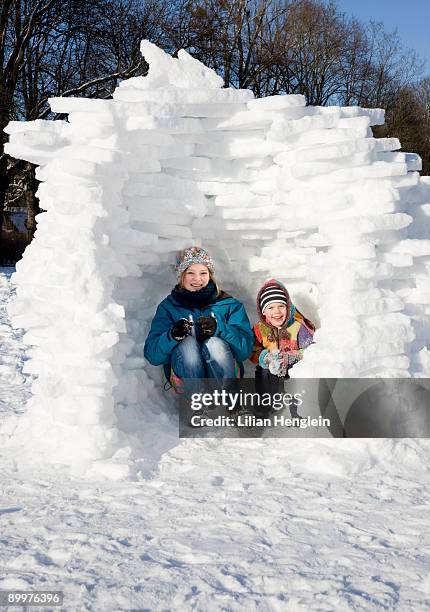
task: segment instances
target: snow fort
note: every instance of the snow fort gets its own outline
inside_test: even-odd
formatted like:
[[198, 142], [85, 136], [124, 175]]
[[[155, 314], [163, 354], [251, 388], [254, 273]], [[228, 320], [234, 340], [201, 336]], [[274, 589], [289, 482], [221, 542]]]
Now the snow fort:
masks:
[[67, 114], [67, 120], [11, 122], [6, 130], [10, 137], [7, 153], [38, 165], [39, 197], [42, 210], [33, 242], [29, 245], [13, 276], [17, 296], [9, 309], [14, 326], [27, 330], [24, 339], [29, 347], [26, 371], [35, 377], [26, 413], [6, 420], [1, 437], [21, 464], [63, 464], [76, 474], [100, 473], [126, 478], [144, 456], [145, 411], [160, 410], [171, 400], [162, 393], [161, 372], [143, 360], [143, 345], [157, 304], [176, 283], [170, 267], [178, 250], [193, 244], [205, 246], [214, 258], [221, 286], [244, 301], [253, 320], [255, 291], [268, 276], [285, 281], [295, 304], [318, 324], [315, 342], [292, 372], [296, 377], [421, 377], [430, 376], [430, 177], [419, 177], [420, 157], [402, 152], [396, 138], [374, 139], [370, 126], [384, 123], [384, 111], [349, 107], [310, 107], [300, 94], [255, 99], [251, 91], [223, 88], [223, 79], [182, 50], [175, 59], [145, 40], [140, 48], [150, 67], [148, 76], [122, 81], [110, 101], [67, 97], [50, 99], [52, 112]]

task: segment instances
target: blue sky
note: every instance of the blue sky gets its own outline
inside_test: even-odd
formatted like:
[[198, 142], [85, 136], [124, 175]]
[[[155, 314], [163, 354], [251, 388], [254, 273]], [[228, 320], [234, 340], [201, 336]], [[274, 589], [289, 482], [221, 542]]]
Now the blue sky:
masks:
[[383, 21], [386, 31], [393, 31], [396, 27], [405, 46], [413, 48], [426, 61], [425, 72], [430, 75], [430, 0], [411, 0], [407, 2], [403, 0], [337, 0], [338, 7], [348, 15], [353, 15], [363, 21]]

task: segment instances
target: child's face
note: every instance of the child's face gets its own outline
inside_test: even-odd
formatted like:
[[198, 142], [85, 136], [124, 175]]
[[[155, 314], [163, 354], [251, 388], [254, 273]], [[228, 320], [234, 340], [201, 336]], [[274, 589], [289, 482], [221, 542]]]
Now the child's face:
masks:
[[267, 323], [279, 328], [285, 323], [287, 315], [287, 306], [283, 303], [279, 302], [275, 302], [268, 305], [265, 309], [263, 315]]
[[182, 286], [186, 289], [190, 291], [197, 291], [201, 289], [207, 285], [210, 279], [209, 272], [208, 268], [202, 264], [193, 264], [187, 268], [182, 277]]

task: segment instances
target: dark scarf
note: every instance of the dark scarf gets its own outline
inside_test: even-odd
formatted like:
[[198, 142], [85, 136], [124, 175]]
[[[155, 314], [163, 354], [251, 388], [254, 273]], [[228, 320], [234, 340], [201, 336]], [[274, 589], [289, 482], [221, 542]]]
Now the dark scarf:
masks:
[[208, 305], [214, 303], [217, 299], [217, 289], [215, 283], [211, 280], [209, 280], [208, 285], [197, 291], [190, 291], [177, 285], [174, 288], [171, 293], [172, 297], [182, 305], [191, 308], [203, 308]]

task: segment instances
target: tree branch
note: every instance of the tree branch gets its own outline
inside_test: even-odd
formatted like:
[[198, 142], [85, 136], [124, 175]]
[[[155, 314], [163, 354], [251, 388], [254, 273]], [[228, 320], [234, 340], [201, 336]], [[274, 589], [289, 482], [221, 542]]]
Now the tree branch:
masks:
[[[96, 85], [99, 85], [115, 78], [125, 78], [129, 77], [139, 69], [142, 63], [141, 60], [137, 65], [123, 71], [115, 72], [105, 76], [90, 80], [74, 88], [62, 92], [60, 97], [68, 97], [82, 92]], [[41, 119], [47, 117], [51, 113], [50, 109], [47, 109], [37, 116]], [[39, 107], [43, 106], [48, 100], [47, 96], [39, 102]]]
[[32, 14], [25, 20], [25, 24], [20, 35], [17, 37], [16, 44], [6, 66], [5, 72], [12, 74], [20, 68], [23, 58], [24, 51], [34, 31], [34, 27], [40, 17], [44, 15], [58, 0], [48, 0], [44, 6], [42, 6], [44, 0], [39, 0]]

